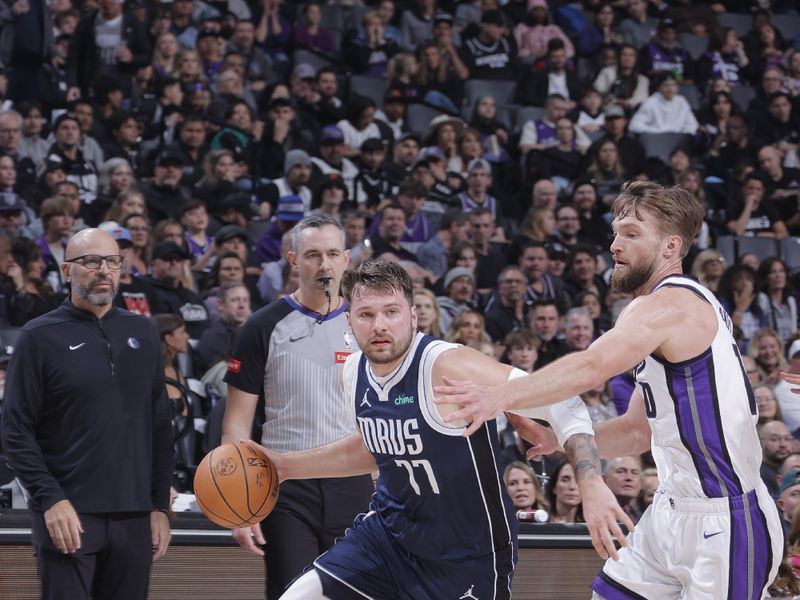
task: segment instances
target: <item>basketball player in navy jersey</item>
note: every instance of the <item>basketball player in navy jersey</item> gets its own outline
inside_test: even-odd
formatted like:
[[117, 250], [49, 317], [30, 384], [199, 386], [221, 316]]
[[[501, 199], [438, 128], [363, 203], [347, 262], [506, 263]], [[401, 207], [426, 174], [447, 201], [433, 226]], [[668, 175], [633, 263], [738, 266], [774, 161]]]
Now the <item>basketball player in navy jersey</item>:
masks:
[[[502, 484], [496, 426], [493, 421], [483, 424], [472, 437], [465, 437], [463, 423], [445, 424], [448, 407], [434, 405], [432, 388], [446, 376], [470, 376], [492, 385], [524, 374], [470, 349], [416, 333], [417, 318], [412, 302], [412, 282], [401, 266], [385, 261], [369, 261], [344, 275], [342, 286], [349, 305], [348, 322], [362, 352], [349, 356], [342, 375], [346, 394], [355, 405], [359, 432], [335, 443], [317, 449], [280, 454], [268, 451], [283, 479], [381, 472], [368, 514], [361, 515], [350, 530], [288, 589], [282, 600], [370, 598], [416, 600], [471, 598], [482, 600], [510, 598], [515, 554], [516, 525], [512, 505]], [[610, 522], [627, 519], [601, 479], [587, 411], [578, 397], [529, 414], [549, 421], [578, 471], [584, 502], [592, 503]]]
[[[710, 291], [682, 273], [681, 264], [705, 217], [702, 204], [683, 190], [640, 181], [627, 184], [613, 205], [615, 239], [611, 246], [615, 264], [611, 282], [617, 289], [637, 296], [620, 316], [614, 328], [597, 339], [587, 350], [570, 354], [528, 376], [494, 387], [457, 380], [436, 388], [437, 402], [457, 403], [461, 408], [445, 419], [473, 419], [465, 434], [470, 435], [499, 412], [546, 405], [594, 388], [619, 373], [633, 370], [637, 384], [626, 415], [595, 426], [596, 445], [604, 459], [652, 450], [661, 486], [616, 561], [607, 561], [592, 585], [596, 599], [762, 599], [782, 560], [783, 536], [776, 508], [760, 478], [761, 450], [756, 430], [757, 414], [755, 399], [733, 337], [731, 319]], [[548, 431], [529, 420], [522, 425], [525, 437], [535, 442], [535, 452], [549, 452], [558, 444]]]

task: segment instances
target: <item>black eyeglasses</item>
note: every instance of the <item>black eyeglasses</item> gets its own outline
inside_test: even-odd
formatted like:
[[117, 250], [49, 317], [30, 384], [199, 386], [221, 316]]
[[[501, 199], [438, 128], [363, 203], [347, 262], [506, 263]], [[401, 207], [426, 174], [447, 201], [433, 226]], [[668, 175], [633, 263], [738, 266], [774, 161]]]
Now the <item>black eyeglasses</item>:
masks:
[[104, 262], [110, 270], [115, 271], [120, 269], [123, 263], [123, 256], [119, 255], [110, 255], [106, 256], [94, 255], [83, 255], [73, 259], [65, 260], [64, 262], [70, 263], [75, 263], [79, 264], [85, 268], [92, 270], [99, 270]]

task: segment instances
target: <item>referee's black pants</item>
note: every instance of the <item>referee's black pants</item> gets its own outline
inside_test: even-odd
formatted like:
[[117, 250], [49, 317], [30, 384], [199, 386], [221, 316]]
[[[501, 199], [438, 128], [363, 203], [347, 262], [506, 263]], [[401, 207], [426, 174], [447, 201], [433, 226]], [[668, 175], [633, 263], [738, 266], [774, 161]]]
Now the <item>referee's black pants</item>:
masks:
[[46, 527], [43, 514], [32, 510], [32, 541], [36, 553], [42, 600], [142, 600], [147, 598], [152, 555], [149, 513], [121, 514], [78, 514], [84, 532], [81, 536], [81, 548], [73, 554], [62, 554], [54, 545]]
[[279, 498], [275, 508], [262, 523], [262, 528], [267, 544], [265, 551], [267, 600], [278, 600], [288, 585], [310, 565], [321, 554], [331, 547], [337, 538], [343, 536], [357, 515], [368, 510], [374, 488], [370, 475], [354, 477], [284, 481], [281, 485]]

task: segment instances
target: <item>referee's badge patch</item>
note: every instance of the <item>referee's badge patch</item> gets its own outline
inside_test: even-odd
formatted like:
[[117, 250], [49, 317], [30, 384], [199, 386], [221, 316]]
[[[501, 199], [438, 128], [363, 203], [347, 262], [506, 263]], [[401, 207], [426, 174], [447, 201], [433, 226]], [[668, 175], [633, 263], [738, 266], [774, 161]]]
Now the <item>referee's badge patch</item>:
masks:
[[227, 370], [228, 372], [237, 374], [240, 372], [241, 364], [239, 360], [234, 359], [230, 359], [228, 363]]

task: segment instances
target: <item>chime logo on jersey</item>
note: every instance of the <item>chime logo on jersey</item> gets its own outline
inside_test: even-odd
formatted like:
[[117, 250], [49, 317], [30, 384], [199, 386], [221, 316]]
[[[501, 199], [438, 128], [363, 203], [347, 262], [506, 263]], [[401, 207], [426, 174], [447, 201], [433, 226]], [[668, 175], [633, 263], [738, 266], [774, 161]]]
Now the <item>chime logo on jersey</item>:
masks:
[[372, 453], [397, 456], [410, 455], [417, 455], [423, 452], [423, 443], [421, 438], [417, 419], [386, 419], [380, 418], [358, 417], [359, 427], [366, 445]]

